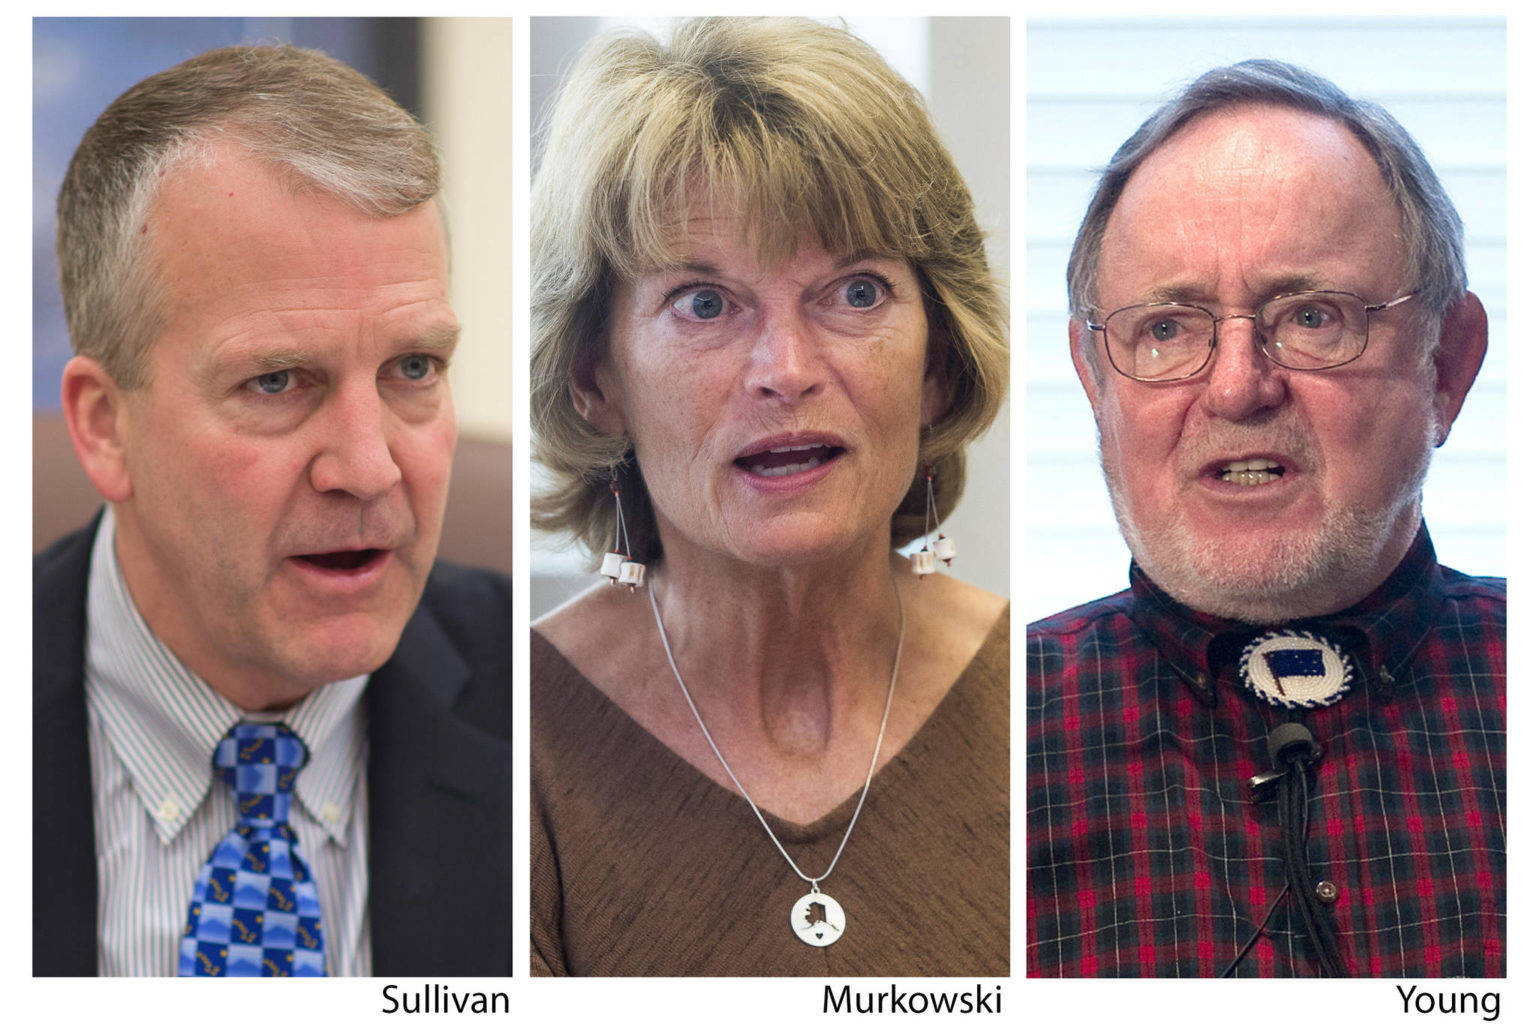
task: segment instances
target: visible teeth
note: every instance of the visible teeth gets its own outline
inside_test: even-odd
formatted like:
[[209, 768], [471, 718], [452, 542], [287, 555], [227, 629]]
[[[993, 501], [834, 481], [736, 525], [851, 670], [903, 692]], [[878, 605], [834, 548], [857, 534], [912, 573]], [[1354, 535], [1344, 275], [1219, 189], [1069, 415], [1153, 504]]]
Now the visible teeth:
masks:
[[775, 454], [791, 452], [806, 451], [824, 447], [824, 445], [818, 444], [807, 444], [803, 445], [780, 447], [769, 449], [768, 451]]
[[747, 468], [755, 475], [767, 477], [776, 477], [809, 470], [821, 464], [827, 460], [818, 458], [801, 463], [772, 467], [767, 467], [756, 465], [751, 465]]
[[1255, 486], [1271, 483], [1279, 479], [1283, 474], [1283, 467], [1272, 460], [1257, 458], [1246, 460], [1239, 460], [1226, 464], [1220, 471], [1221, 479], [1243, 486]]

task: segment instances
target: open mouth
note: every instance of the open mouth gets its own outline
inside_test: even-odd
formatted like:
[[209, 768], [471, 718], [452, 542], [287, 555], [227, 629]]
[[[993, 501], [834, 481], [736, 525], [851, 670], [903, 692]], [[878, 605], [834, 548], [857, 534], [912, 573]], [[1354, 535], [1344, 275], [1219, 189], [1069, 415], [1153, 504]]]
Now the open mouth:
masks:
[[747, 472], [760, 477], [780, 477], [810, 471], [843, 455], [845, 449], [839, 446], [815, 443], [774, 447], [734, 459], [735, 465]]
[[367, 569], [386, 554], [386, 549], [371, 548], [358, 550], [340, 550], [295, 556], [300, 560], [320, 569], [331, 572], [354, 572]]
[[1245, 487], [1255, 487], [1273, 483], [1281, 479], [1285, 472], [1284, 466], [1272, 460], [1263, 458], [1255, 458], [1225, 463], [1217, 468], [1217, 476], [1223, 481]]

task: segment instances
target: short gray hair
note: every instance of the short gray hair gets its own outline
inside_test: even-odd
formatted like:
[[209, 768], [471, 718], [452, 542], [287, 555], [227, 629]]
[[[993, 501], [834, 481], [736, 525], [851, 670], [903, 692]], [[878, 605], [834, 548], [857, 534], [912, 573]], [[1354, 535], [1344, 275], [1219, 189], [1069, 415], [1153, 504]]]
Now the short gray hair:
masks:
[[1279, 60], [1255, 59], [1207, 71], [1155, 112], [1121, 145], [1104, 171], [1077, 234], [1068, 263], [1068, 285], [1072, 318], [1085, 321], [1097, 313], [1098, 266], [1105, 230], [1125, 185], [1144, 160], [1187, 124], [1204, 114], [1242, 104], [1269, 104], [1314, 113], [1341, 123], [1361, 142], [1373, 158], [1399, 210], [1413, 285], [1418, 291], [1421, 310], [1436, 320], [1467, 290], [1462, 223], [1440, 181], [1414, 140], [1394, 117], [1377, 104], [1353, 99], [1324, 77]]
[[159, 324], [159, 289], [140, 234], [160, 184], [170, 169], [226, 140], [368, 215], [384, 217], [403, 213], [434, 197], [439, 192], [439, 160], [427, 130], [365, 76], [325, 54], [289, 46], [238, 46], [212, 50], [139, 82], [114, 101], [86, 132], [72, 159], [59, 194], [57, 248], [66, 317], [75, 353], [95, 358], [122, 387], [133, 387], [145, 382], [148, 349]]

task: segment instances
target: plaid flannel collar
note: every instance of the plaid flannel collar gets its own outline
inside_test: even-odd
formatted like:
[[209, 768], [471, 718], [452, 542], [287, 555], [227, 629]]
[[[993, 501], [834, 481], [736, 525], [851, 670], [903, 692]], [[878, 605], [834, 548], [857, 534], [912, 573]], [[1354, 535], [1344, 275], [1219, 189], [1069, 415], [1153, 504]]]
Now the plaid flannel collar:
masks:
[[[1445, 599], [1442, 575], [1426, 528], [1423, 523], [1403, 560], [1380, 586], [1356, 605], [1334, 614], [1285, 623], [1286, 628], [1302, 629], [1331, 638], [1354, 660], [1357, 672], [1380, 697], [1390, 699], [1393, 683], [1433, 625]], [[1214, 706], [1218, 683], [1236, 684], [1238, 655], [1251, 640], [1271, 629], [1200, 613], [1180, 603], [1158, 588], [1135, 562], [1130, 569], [1132, 622], [1153, 642], [1204, 705]]]

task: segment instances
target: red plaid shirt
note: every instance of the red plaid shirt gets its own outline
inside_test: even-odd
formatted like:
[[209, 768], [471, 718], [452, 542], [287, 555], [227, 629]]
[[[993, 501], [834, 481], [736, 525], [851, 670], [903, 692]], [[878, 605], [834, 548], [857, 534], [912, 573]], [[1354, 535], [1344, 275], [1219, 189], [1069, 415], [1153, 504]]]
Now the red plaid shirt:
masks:
[[[1212, 976], [1225, 971], [1286, 882], [1276, 803], [1252, 804], [1247, 780], [1270, 769], [1265, 737], [1283, 721], [1301, 721], [1325, 750], [1313, 771], [1308, 857], [1317, 878], [1339, 887], [1333, 913], [1350, 976], [1502, 976], [1505, 972], [1505, 593], [1503, 580], [1469, 577], [1440, 566], [1423, 528], [1404, 561], [1377, 591], [1343, 613], [1293, 624], [1336, 641], [1355, 664], [1355, 683], [1339, 704], [1295, 712], [1263, 704], [1236, 680], [1238, 654], [1261, 629], [1196, 613], [1159, 591], [1134, 564], [1130, 590], [1035, 623], [1027, 632], [1027, 971], [1030, 976]], [[1238, 976], [1316, 976], [1319, 969], [1291, 896], [1286, 896], [1236, 970]]]

